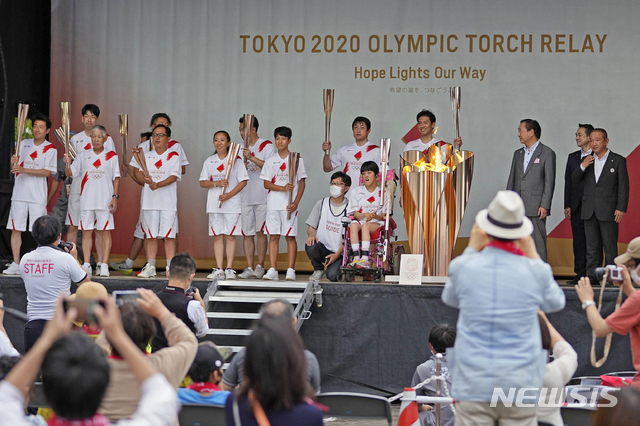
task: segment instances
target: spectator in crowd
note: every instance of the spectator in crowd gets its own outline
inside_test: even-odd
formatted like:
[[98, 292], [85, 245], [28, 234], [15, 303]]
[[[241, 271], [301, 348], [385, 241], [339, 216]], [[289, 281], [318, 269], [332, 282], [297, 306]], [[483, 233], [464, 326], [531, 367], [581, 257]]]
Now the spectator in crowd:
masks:
[[[224, 390], [232, 390], [237, 386], [243, 383], [245, 372], [245, 358], [247, 354], [244, 348], [235, 355], [227, 369], [224, 373], [219, 387]], [[297, 319], [294, 314], [294, 309], [291, 303], [283, 299], [274, 299], [264, 304], [260, 309], [261, 318], [266, 316], [282, 318], [286, 320], [291, 326], [294, 331], [296, 330]], [[320, 393], [320, 369], [318, 361], [315, 355], [311, 352], [305, 349], [304, 353], [308, 370], [308, 381], [316, 392]]]
[[592, 418], [591, 426], [616, 426], [620, 425], [631, 426], [640, 426], [640, 390], [635, 387], [623, 388], [610, 394], [611, 397], [616, 397], [617, 403], [612, 406], [605, 406], [604, 404], [598, 407]]
[[575, 287], [583, 308], [586, 312], [589, 324], [597, 337], [603, 337], [613, 332], [624, 335], [629, 332], [630, 336], [632, 357], [635, 370], [639, 372], [634, 376], [633, 385], [640, 387], [640, 293], [635, 290], [633, 283], [640, 286], [640, 278], [638, 274], [640, 270], [640, 237], [636, 237], [629, 244], [625, 253], [615, 258], [614, 262], [621, 267], [623, 281], [613, 283], [621, 286], [627, 298], [618, 310], [614, 312], [605, 319], [603, 319], [594, 302], [594, 292], [589, 279], [584, 276]]
[[[167, 274], [169, 281], [166, 287], [157, 294], [164, 305], [174, 314], [185, 323], [190, 330], [198, 337], [203, 337], [207, 334], [208, 328], [208, 319], [206, 315], [206, 309], [202, 298], [197, 288], [193, 288], [193, 294], [188, 296], [185, 291], [190, 287], [196, 271], [196, 264], [192, 257], [186, 253], [179, 253], [172, 260]], [[167, 346], [167, 339], [161, 326], [160, 321], [156, 318], [156, 335], [152, 341], [152, 350], [154, 352]]]
[[[454, 346], [456, 335], [456, 331], [454, 326], [449, 324], [438, 324], [431, 329], [429, 336], [429, 345], [432, 355], [428, 360], [417, 367], [410, 386], [414, 387], [420, 383], [432, 377], [437, 375], [436, 364], [436, 354], [443, 354], [441, 368], [441, 373], [445, 378], [447, 389], [451, 392], [451, 378], [447, 361], [446, 349]], [[436, 425], [436, 417], [432, 406], [427, 404], [421, 404], [419, 407], [419, 414], [422, 425], [427, 426], [431, 426]], [[441, 425], [446, 426], [453, 426], [455, 418], [450, 404], [441, 405]], [[436, 396], [436, 382], [432, 381], [415, 392], [418, 395]], [[446, 396], [444, 386], [441, 386], [442, 394]]]
[[225, 361], [212, 342], [207, 341], [200, 344], [195, 358], [189, 370], [188, 374], [192, 383], [185, 388], [178, 389], [178, 398], [181, 403], [189, 403], [215, 405], [224, 405], [230, 392], [226, 391], [221, 391], [218, 385], [222, 378], [223, 373], [222, 366]]
[[58, 246], [61, 240], [60, 223], [56, 218], [45, 215], [36, 219], [33, 225], [32, 234], [38, 245], [36, 249], [26, 254], [20, 261], [20, 275], [24, 282], [27, 295], [27, 313], [29, 320], [25, 326], [24, 335], [25, 352], [30, 349], [42, 332], [46, 322], [54, 316], [56, 300], [61, 294], [66, 297], [70, 294], [70, 286], [72, 282], [81, 283], [89, 280], [89, 277], [78, 262], [75, 243], [71, 243], [71, 249], [62, 250]]
[[[107, 289], [101, 283], [90, 281], [88, 281], [79, 286], [76, 292], [68, 297], [67, 300], [71, 299], [102, 300], [108, 298], [109, 296]], [[96, 325], [86, 321], [87, 320], [78, 318], [74, 323], [77, 328], [82, 330], [85, 334], [93, 339], [97, 338], [101, 330]]]
[[[0, 426], [25, 426], [29, 424], [24, 418], [24, 389], [31, 386], [41, 368], [44, 393], [55, 414], [55, 418], [49, 421], [54, 425], [107, 425], [108, 421], [101, 415], [96, 413], [109, 381], [109, 367], [106, 358], [92, 340], [80, 333], [68, 334], [78, 312], [73, 307], [65, 314], [61, 298], [59, 299], [54, 317], [47, 324], [39, 340], [0, 384]], [[124, 331], [119, 311], [108, 298], [105, 302], [106, 310], [98, 306], [95, 313], [99, 324], [118, 353], [129, 364], [141, 387], [142, 395], [138, 408], [131, 418], [116, 423], [121, 426], [146, 425], [171, 425], [177, 414], [176, 394], [164, 377], [156, 372], [143, 354], [128, 337]]]
[[[578, 356], [576, 352], [573, 348], [553, 326], [548, 320], [545, 314], [540, 311], [539, 314], [541, 327], [548, 329], [548, 345], [544, 345], [544, 337], [543, 340], [543, 347], [552, 349], [553, 353], [553, 361], [546, 364], [545, 368], [543, 385], [544, 393], [544, 404], [536, 405], [536, 410], [538, 422], [555, 426], [565, 426], [560, 410], [561, 405], [564, 401], [563, 388], [573, 376], [578, 366]], [[547, 333], [543, 332], [543, 336]]]
[[311, 280], [320, 280], [325, 274], [330, 281], [334, 282], [338, 281], [338, 275], [342, 261], [343, 246], [342, 241], [342, 226], [341, 219], [347, 216], [347, 207], [348, 201], [345, 196], [351, 185], [351, 178], [346, 174], [340, 171], [335, 173], [331, 176], [330, 187], [330, 197], [323, 198], [316, 203], [306, 222], [308, 226], [307, 232], [308, 236], [305, 247], [306, 252], [314, 268]]
[[5, 314], [3, 300], [0, 299], [0, 357], [6, 356], [11, 357], [18, 357], [20, 354], [14, 347], [9, 338], [3, 323]]
[[[123, 319], [124, 329], [133, 342], [141, 351], [146, 352], [148, 345], [156, 333], [156, 320], [161, 324], [169, 346], [150, 354], [146, 357], [149, 363], [156, 370], [164, 375], [174, 389], [177, 389], [187, 372], [196, 354], [197, 348], [197, 341], [194, 335], [184, 323], [167, 309], [152, 291], [141, 288], [137, 290], [140, 296], [137, 302], [125, 303], [119, 308]], [[110, 349], [108, 336], [103, 333], [96, 341], [106, 355], [111, 355], [108, 360], [111, 370], [111, 376], [107, 390], [100, 406], [99, 412], [107, 417], [112, 421], [131, 417], [134, 413], [142, 395], [140, 389], [135, 384], [136, 378], [135, 373], [129, 364], [123, 360], [117, 348]]]
[[320, 409], [307, 403], [305, 399], [309, 394], [310, 389], [307, 380], [307, 370], [302, 341], [286, 318], [265, 315], [259, 321], [257, 327], [247, 341], [245, 368], [245, 380], [241, 388], [228, 398], [225, 407], [228, 426], [266, 425], [265, 419], [271, 425], [323, 426], [323, 416]]
[[468, 245], [463, 254], [451, 262], [448, 280], [443, 291], [442, 298], [446, 305], [459, 309], [455, 347], [448, 350], [448, 361], [452, 366], [452, 395], [456, 400], [456, 425], [493, 425], [496, 421], [530, 425], [536, 425], [535, 407], [508, 407], [500, 401], [491, 408], [491, 401], [496, 389], [508, 394], [509, 390], [542, 386], [547, 353], [540, 345], [541, 337], [537, 311], [556, 312], [565, 306], [565, 295], [553, 278], [551, 267], [541, 260], [532, 237], [533, 225], [525, 215], [525, 207], [521, 198], [514, 191], [499, 191], [488, 207], [477, 214]]

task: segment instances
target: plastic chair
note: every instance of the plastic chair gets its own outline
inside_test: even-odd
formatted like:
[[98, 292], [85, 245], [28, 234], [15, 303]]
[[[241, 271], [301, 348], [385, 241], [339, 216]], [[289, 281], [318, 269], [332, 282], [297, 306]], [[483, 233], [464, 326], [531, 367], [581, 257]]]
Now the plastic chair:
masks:
[[180, 426], [226, 426], [226, 418], [224, 406], [197, 404], [183, 404], [182, 409], [179, 414], [179, 422]]
[[327, 416], [358, 418], [385, 419], [389, 426], [392, 426], [392, 417], [390, 404], [386, 398], [379, 396], [359, 393], [339, 392], [331, 392], [329, 393], [323, 393], [316, 395], [317, 402], [328, 407], [330, 412], [324, 414]]
[[44, 391], [42, 382], [35, 382], [31, 388], [28, 407], [36, 408], [34, 407], [42, 408], [51, 408], [51, 407], [46, 398]]
[[577, 407], [565, 406], [561, 408], [561, 415], [566, 426], [585, 426], [591, 424], [591, 418], [596, 409], [589, 407]]

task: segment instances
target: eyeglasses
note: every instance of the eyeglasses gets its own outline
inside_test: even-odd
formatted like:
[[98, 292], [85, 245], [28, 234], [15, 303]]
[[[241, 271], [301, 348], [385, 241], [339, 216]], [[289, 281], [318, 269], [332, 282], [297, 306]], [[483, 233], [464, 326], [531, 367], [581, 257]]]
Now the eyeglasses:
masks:
[[154, 133], [153, 132], [152, 137], [156, 138], [160, 137], [158, 138], [162, 138], [168, 135], [164, 133]]
[[332, 184], [330, 185], [341, 186], [343, 187], [346, 186], [344, 182], [340, 182], [334, 181], [330, 183]]

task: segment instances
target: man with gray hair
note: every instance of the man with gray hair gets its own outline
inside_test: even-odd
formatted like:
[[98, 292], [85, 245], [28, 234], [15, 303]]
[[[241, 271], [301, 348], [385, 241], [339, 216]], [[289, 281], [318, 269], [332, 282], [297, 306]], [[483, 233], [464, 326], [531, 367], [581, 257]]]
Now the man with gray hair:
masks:
[[[232, 390], [243, 382], [244, 376], [244, 363], [246, 355], [246, 349], [242, 348], [234, 357], [223, 375], [222, 380], [219, 385], [221, 390]], [[262, 305], [259, 311], [261, 317], [288, 318], [291, 322], [294, 329], [297, 323], [297, 319], [294, 315], [294, 308], [291, 303], [283, 299], [274, 299]], [[320, 369], [318, 361], [315, 355], [309, 351], [305, 349], [305, 355], [307, 360], [308, 374], [308, 380], [317, 394], [320, 392]]]
[[113, 215], [117, 208], [119, 195], [120, 171], [117, 152], [104, 149], [108, 134], [103, 126], [97, 125], [92, 128], [91, 136], [93, 149], [80, 152], [74, 161], [69, 154], [64, 154], [64, 160], [66, 164], [66, 175], [81, 180], [80, 189], [80, 216], [79, 225], [83, 232], [82, 244], [84, 255], [84, 263], [83, 268], [91, 275], [90, 261], [92, 245], [92, 236], [94, 228], [101, 239], [96, 239], [96, 245], [102, 243], [98, 251], [99, 276], [109, 277], [108, 260], [112, 243], [110, 230], [114, 229], [114, 222]]

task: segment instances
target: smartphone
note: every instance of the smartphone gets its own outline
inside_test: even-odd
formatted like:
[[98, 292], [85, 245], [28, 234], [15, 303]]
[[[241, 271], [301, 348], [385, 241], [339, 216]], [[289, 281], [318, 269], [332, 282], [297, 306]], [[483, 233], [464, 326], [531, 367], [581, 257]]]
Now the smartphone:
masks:
[[129, 303], [137, 303], [137, 301], [140, 297], [139, 293], [135, 290], [117, 290], [112, 293], [115, 305], [119, 307], [124, 304]]
[[63, 306], [65, 313], [72, 307], [76, 309], [78, 314], [76, 318], [76, 321], [92, 324], [98, 324], [95, 315], [95, 307], [99, 305], [104, 309], [106, 306], [104, 301], [92, 299], [75, 298], [73, 299], [65, 299], [63, 302]]

